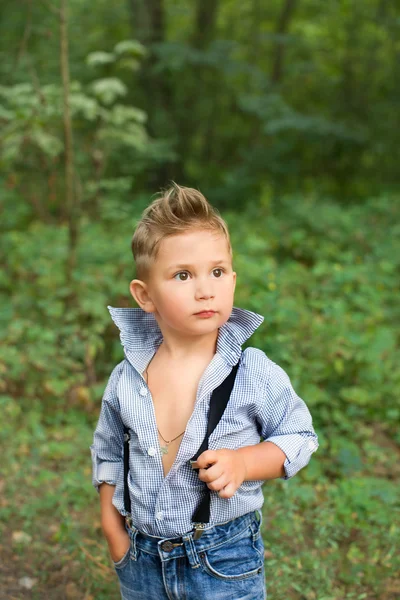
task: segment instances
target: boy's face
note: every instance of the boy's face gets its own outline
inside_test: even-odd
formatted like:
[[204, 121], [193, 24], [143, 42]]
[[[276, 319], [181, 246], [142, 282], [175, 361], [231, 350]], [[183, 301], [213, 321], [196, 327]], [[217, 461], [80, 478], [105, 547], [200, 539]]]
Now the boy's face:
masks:
[[[164, 336], [168, 332], [187, 336], [208, 334], [215, 331], [228, 320], [232, 311], [236, 276], [232, 269], [232, 260], [227, 241], [223, 235], [215, 231], [195, 230], [165, 238], [160, 245], [157, 257], [150, 269], [149, 277], [142, 284], [145, 288], [148, 300], [145, 304], [138, 302], [144, 310], [154, 313]], [[132, 285], [132, 281], [131, 288], [132, 294], [137, 298]]]

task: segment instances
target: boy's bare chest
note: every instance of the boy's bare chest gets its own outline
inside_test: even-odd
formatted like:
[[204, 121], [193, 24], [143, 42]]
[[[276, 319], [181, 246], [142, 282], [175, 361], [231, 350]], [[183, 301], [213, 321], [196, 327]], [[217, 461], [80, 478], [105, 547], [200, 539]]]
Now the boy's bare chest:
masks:
[[198, 383], [197, 378], [193, 381], [183, 376], [182, 378], [174, 377], [167, 377], [151, 382], [149, 386], [152, 396], [155, 416], [158, 432], [159, 442], [162, 454], [162, 459], [164, 474], [165, 477], [170, 469], [175, 459], [188, 422], [193, 412], [195, 406]]

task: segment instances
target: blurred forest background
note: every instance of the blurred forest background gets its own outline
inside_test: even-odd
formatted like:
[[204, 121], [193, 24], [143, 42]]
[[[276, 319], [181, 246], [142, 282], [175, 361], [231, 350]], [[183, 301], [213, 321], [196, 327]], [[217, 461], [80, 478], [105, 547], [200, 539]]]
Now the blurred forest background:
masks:
[[19, 0], [0, 4], [0, 223], [1, 239], [0, 304], [0, 438], [2, 457], [0, 471], [0, 599], [117, 600], [116, 578], [100, 531], [97, 495], [91, 485], [89, 447], [107, 377], [124, 354], [105, 306], [131, 306], [128, 286], [135, 273], [129, 245], [136, 220], [154, 193], [172, 181], [200, 189], [228, 220], [232, 234], [238, 278], [237, 305], [264, 314], [265, 323], [250, 340], [288, 371], [294, 386], [310, 407], [322, 445], [308, 467], [293, 480], [265, 483], [264, 515], [267, 576], [270, 600], [399, 600], [400, 356], [399, 347], [400, 199], [400, 2], [396, 0], [269, 0], [123, 0], [89, 2], [85, 0]]

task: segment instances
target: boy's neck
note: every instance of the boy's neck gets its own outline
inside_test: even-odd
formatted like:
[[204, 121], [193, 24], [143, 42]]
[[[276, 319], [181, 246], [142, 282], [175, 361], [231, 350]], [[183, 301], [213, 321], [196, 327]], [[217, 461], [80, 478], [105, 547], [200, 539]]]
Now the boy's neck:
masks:
[[176, 335], [172, 332], [163, 332], [163, 341], [158, 351], [172, 360], [180, 360], [187, 359], [191, 356], [206, 356], [211, 357], [215, 354], [219, 329], [203, 336], [186, 336]]

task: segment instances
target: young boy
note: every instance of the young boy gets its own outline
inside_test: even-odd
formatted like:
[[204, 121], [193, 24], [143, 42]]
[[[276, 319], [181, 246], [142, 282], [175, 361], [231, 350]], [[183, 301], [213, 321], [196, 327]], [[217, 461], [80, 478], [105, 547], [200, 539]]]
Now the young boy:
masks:
[[[132, 246], [138, 277], [130, 283], [130, 292], [140, 308], [108, 308], [119, 330], [125, 358], [113, 371], [104, 394], [101, 411], [92, 446], [93, 482], [100, 494], [102, 528], [120, 581], [121, 597], [125, 600], [260, 600], [266, 598], [263, 543], [260, 533], [263, 482], [270, 479], [291, 477], [307, 463], [318, 445], [310, 414], [305, 404], [296, 394], [286, 373], [257, 348], [240, 348], [264, 319], [260, 315], [233, 307], [236, 274], [232, 267], [232, 250], [226, 224], [199, 191], [175, 185], [146, 208], [133, 237]], [[213, 392], [229, 379], [232, 383], [228, 403], [203, 452], [192, 462], [205, 437]], [[131, 507], [129, 512], [124, 501], [124, 427], [130, 431], [129, 470], [126, 483]], [[193, 517], [205, 493], [209, 496], [209, 519], [199, 525]]]

